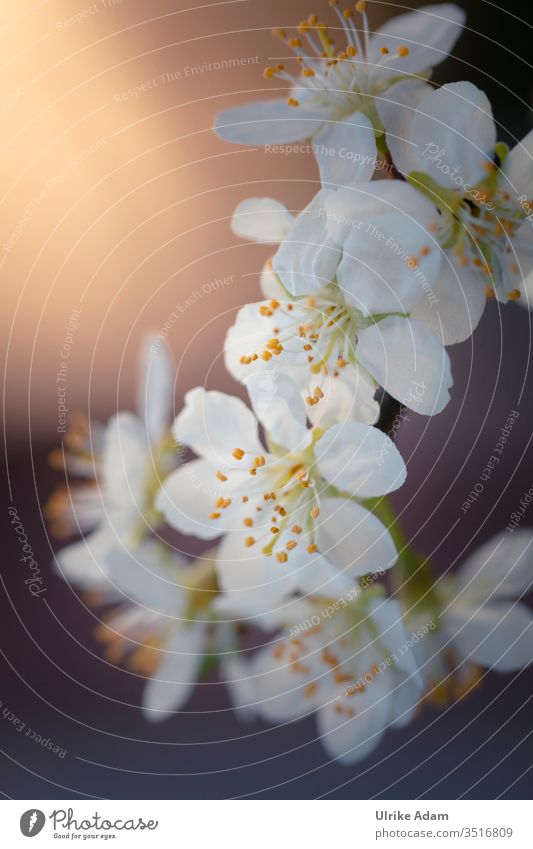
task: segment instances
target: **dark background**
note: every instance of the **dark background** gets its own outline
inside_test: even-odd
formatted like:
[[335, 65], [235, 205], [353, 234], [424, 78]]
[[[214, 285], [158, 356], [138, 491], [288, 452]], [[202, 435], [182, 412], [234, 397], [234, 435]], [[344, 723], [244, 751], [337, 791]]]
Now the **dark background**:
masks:
[[[8, 525], [4, 539], [2, 565], [0, 693], [4, 708], [68, 752], [63, 761], [27, 738], [0, 714], [0, 789], [6, 797], [30, 799], [84, 797], [139, 798], [221, 798], [244, 796], [267, 798], [531, 798], [531, 705], [533, 670], [514, 675], [487, 674], [478, 692], [443, 711], [429, 709], [404, 731], [392, 731], [369, 759], [348, 769], [329, 762], [317, 740], [313, 720], [274, 729], [258, 722], [243, 728], [231, 713], [223, 687], [208, 678], [179, 716], [159, 726], [147, 725], [138, 708], [143, 680], [106, 663], [92, 634], [96, 620], [71, 589], [50, 573], [52, 550], [39, 510], [59, 479], [47, 466], [47, 455], [58, 439], [46, 424], [47, 405], [30, 404], [36, 378], [29, 379], [23, 359], [14, 360], [20, 371], [7, 393], [13, 399], [6, 438], [6, 504], [15, 504], [46, 580], [47, 593], [32, 599], [23, 583], [18, 539]], [[455, 566], [469, 551], [504, 527], [523, 494], [533, 485], [531, 338], [530, 314], [518, 305], [489, 304], [474, 338], [451, 350], [455, 382], [452, 401], [442, 414], [430, 420], [411, 414], [398, 439], [409, 469], [408, 481], [395, 500], [416, 549], [432, 556], [439, 572]], [[501, 9], [487, 2], [466, 2], [469, 29], [462, 37], [454, 58], [436, 70], [436, 82], [468, 79], [488, 91], [503, 139], [510, 143], [530, 130], [532, 79], [528, 59], [531, 43], [531, 4], [514, 2]], [[181, 354], [177, 399], [206, 372], [205, 337], [185, 351], [190, 332], [209, 323], [212, 361], [232, 314], [219, 316], [220, 300], [170, 341], [175, 355]], [[98, 350], [89, 397], [102, 419], [115, 412], [115, 392], [123, 406], [131, 405], [131, 368], [115, 376], [119, 358]], [[242, 3], [233, 43], [253, 52], [251, 26], [289, 25], [309, 11], [302, 3], [278, 4], [266, 15], [264, 4]], [[511, 409], [521, 412], [501, 460], [478, 503], [463, 517], [460, 507], [480, 475]], [[109, 330], [117, 351], [134, 351], [127, 320]], [[221, 216], [230, 214], [236, 200], [253, 193], [246, 187], [217, 196]], [[249, 248], [241, 272], [257, 269], [265, 255], [263, 248]], [[222, 303], [229, 310], [249, 298], [244, 283]], [[158, 33], [183, 38], [183, 23], [168, 20]], [[232, 92], [258, 85], [247, 68], [245, 80], [231, 80]], [[97, 322], [79, 347], [88, 353], [99, 339]], [[121, 9], [124, 25], [130, 15], [142, 20], [142, 6], [134, 3]], [[132, 55], [142, 53], [143, 28], [130, 34]], [[209, 380], [234, 391], [218, 364]], [[395, 11], [395, 4], [375, 3], [383, 17]], [[246, 166], [242, 179], [252, 183], [255, 165]], [[298, 163], [298, 178], [306, 180], [304, 166]], [[220, 107], [216, 97], [209, 105], [211, 113]], [[257, 35], [260, 53], [267, 35]], [[533, 510], [522, 524], [533, 525]]]

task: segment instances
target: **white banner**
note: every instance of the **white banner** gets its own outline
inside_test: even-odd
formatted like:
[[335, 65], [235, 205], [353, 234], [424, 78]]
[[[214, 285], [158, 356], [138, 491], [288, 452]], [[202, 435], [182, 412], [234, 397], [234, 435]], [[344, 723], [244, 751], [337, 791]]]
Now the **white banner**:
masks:
[[35, 837], [35, 847], [59, 846], [68, 841], [82, 845], [178, 847], [211, 847], [231, 845], [236, 848], [271, 849], [278, 846], [328, 846], [339, 840], [344, 846], [366, 849], [371, 845], [378, 847], [482, 847], [508, 847], [512, 849], [530, 849], [533, 844], [529, 803], [524, 801], [357, 801], [171, 801], [133, 800], [119, 801], [9, 801], [0, 804], [0, 823], [1, 845], [7, 849], [28, 845], [28, 840]]

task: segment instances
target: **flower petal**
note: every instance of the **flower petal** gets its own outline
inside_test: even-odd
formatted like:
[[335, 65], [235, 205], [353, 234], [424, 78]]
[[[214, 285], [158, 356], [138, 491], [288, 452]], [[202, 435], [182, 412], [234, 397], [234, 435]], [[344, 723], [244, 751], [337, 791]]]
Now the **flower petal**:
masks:
[[271, 198], [251, 198], [241, 202], [234, 211], [231, 224], [231, 228], [234, 234], [245, 240], [261, 242], [272, 244], [278, 244], [285, 237], [295, 217], [289, 212], [284, 204]]
[[519, 529], [510, 534], [498, 534], [477, 549], [465, 560], [456, 577], [457, 590], [460, 595], [459, 599], [471, 605], [474, 603], [481, 604], [489, 600], [518, 597], [528, 592], [533, 582], [533, 532], [528, 529]]
[[121, 412], [111, 418], [106, 429], [103, 463], [104, 497], [107, 508], [130, 514], [142, 513], [146, 497], [146, 485], [153, 466], [144, 425], [137, 417], [128, 412]]
[[453, 638], [454, 646], [461, 656], [482, 666], [501, 672], [512, 672], [527, 666], [533, 660], [533, 614], [524, 604], [501, 601], [487, 604], [477, 609], [456, 604], [450, 607], [445, 615], [445, 623], [447, 631]]
[[446, 85], [427, 94], [421, 101], [413, 121], [411, 139], [418, 149], [418, 170], [429, 174], [438, 184], [463, 191], [463, 187], [475, 185], [487, 176], [487, 168], [492, 166], [496, 139], [496, 129], [489, 100], [485, 94], [470, 82], [458, 82]]
[[310, 137], [322, 124], [324, 117], [323, 112], [307, 110], [301, 107], [296, 108], [289, 105], [285, 98], [252, 102], [224, 111], [216, 116], [214, 128], [219, 137], [226, 141], [246, 145], [264, 145], [295, 142]]
[[299, 387], [289, 376], [278, 371], [273, 370], [253, 373], [244, 381], [247, 389], [254, 412], [275, 445], [282, 447], [291, 451], [302, 450], [310, 440], [310, 432], [307, 428], [307, 419], [306, 408]]
[[388, 393], [412, 410], [424, 415], [433, 415], [442, 411], [450, 399], [449, 389], [453, 383], [448, 355], [431, 332], [418, 322], [398, 317], [391, 316], [360, 332], [357, 353], [359, 361]]
[[327, 374], [317, 375], [316, 384], [321, 390], [324, 396], [318, 403], [308, 408], [307, 415], [313, 425], [324, 430], [335, 424], [350, 420], [354, 420], [368, 424], [374, 424], [379, 416], [380, 404], [373, 399], [376, 391], [376, 384], [359, 368], [350, 364], [339, 371], [337, 376], [330, 369]]
[[362, 498], [374, 497], [394, 491], [404, 484], [407, 473], [405, 464], [397, 448], [387, 435], [376, 428], [357, 422], [348, 421], [329, 428], [316, 443], [315, 450], [318, 472], [332, 485], [344, 492]]
[[[247, 536], [260, 535], [261, 529], [255, 528], [247, 534], [236, 531], [224, 537], [220, 545], [217, 560], [217, 570], [221, 587], [224, 592], [236, 595], [235, 605], [239, 605], [239, 597], [252, 593], [260, 597], [263, 612], [266, 613], [269, 607], [277, 608], [281, 600], [287, 597], [296, 588], [296, 581], [293, 571], [298, 555], [293, 551], [286, 563], [279, 563], [274, 555], [266, 555], [262, 553], [261, 543], [251, 547], [246, 547], [245, 540]], [[283, 548], [282, 541], [279, 548]]]
[[434, 90], [426, 83], [416, 80], [403, 80], [387, 89], [376, 101], [379, 114], [386, 131], [387, 144], [395, 166], [401, 173], [406, 174], [419, 170], [419, 165], [418, 161], [419, 151], [417, 147], [411, 140], [412, 124], [419, 104], [425, 95]]
[[166, 347], [160, 338], [154, 335], [146, 338], [141, 353], [141, 372], [143, 377], [138, 388], [137, 399], [138, 416], [145, 424], [149, 442], [154, 445], [164, 436], [170, 425], [173, 401], [174, 378], [172, 364]]
[[325, 187], [329, 183], [328, 188], [344, 187], [353, 183], [371, 180], [375, 168], [377, 151], [373, 126], [370, 120], [361, 112], [357, 111], [345, 118], [328, 122], [314, 135], [313, 148], [318, 163], [321, 181]]
[[502, 170], [503, 174], [506, 179], [502, 181], [504, 189], [520, 195], [526, 195], [529, 200], [533, 197], [533, 129], [528, 134], [510, 150], [503, 163]]
[[363, 691], [352, 698], [355, 716], [348, 718], [346, 714], [337, 711], [337, 702], [326, 705], [319, 710], [317, 716], [318, 731], [323, 745], [330, 756], [344, 764], [352, 764], [365, 758], [377, 747], [383, 736], [390, 711], [390, 691], [392, 683], [392, 675], [381, 674], [374, 677], [371, 683]]
[[214, 511], [214, 503], [217, 498], [230, 496], [229, 480], [224, 483], [218, 481], [216, 474], [217, 469], [210, 462], [203, 460], [194, 460], [177, 469], [166, 478], [157, 494], [155, 501], [156, 509], [162, 513], [169, 525], [182, 533], [204, 539], [214, 539], [224, 533], [233, 511], [227, 509], [220, 512], [220, 517], [212, 520], [208, 518]]
[[380, 49], [386, 47], [392, 56], [399, 47], [405, 46], [409, 47], [409, 55], [392, 59], [380, 73], [383, 75], [414, 74], [429, 70], [445, 60], [461, 34], [466, 18], [464, 11], [452, 2], [421, 7], [417, 10], [393, 17], [382, 26], [371, 39], [370, 50], [370, 61], [377, 62], [380, 58]]
[[316, 536], [320, 552], [343, 574], [356, 577], [389, 569], [396, 562], [397, 553], [389, 532], [377, 517], [355, 502], [338, 498], [328, 498], [321, 501], [320, 516]]
[[470, 337], [477, 326], [483, 313], [487, 300], [483, 282], [477, 273], [466, 268], [458, 269], [453, 261], [443, 263], [442, 269], [438, 278], [426, 295], [411, 311], [411, 318], [415, 319], [429, 329], [442, 345], [446, 346], [464, 341]]
[[274, 257], [272, 261], [273, 270], [278, 274], [283, 284], [291, 294], [297, 296], [316, 292], [334, 279], [341, 254], [338, 244], [328, 236], [326, 225], [325, 201], [330, 192], [321, 189], [295, 221]]
[[194, 688], [199, 667], [204, 657], [207, 627], [205, 623], [193, 622], [185, 626], [177, 628], [165, 647], [165, 652], [161, 653], [162, 661], [157, 669], [155, 677], [148, 680], [143, 692], [143, 715], [149, 722], [159, 722], [170, 718], [171, 714], [178, 710], [186, 703]]
[[[141, 605], [144, 610], [169, 617], [180, 617], [184, 615], [187, 603], [187, 590], [179, 584], [177, 570], [185, 565], [185, 561], [169, 552], [168, 548], [155, 540], [147, 540], [139, 546], [134, 553], [124, 549], [117, 549], [109, 554], [109, 577], [119, 592], [135, 605]], [[171, 620], [167, 620], [167, 625], [171, 625]]]
[[217, 391], [206, 391], [200, 386], [187, 393], [184, 408], [175, 420], [173, 431], [176, 440], [188, 446], [198, 455], [211, 460], [214, 465], [233, 465], [232, 452], [236, 447], [240, 447], [245, 451], [255, 454], [263, 452], [258, 438], [257, 423], [253, 414], [240, 399]]

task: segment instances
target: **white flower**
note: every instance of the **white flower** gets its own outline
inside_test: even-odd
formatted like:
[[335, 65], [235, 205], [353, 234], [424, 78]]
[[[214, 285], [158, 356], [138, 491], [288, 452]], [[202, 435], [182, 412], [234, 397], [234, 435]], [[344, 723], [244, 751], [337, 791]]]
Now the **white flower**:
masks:
[[316, 711], [320, 740], [330, 756], [346, 764], [354, 763], [369, 755], [381, 740], [387, 727], [404, 727], [413, 717], [422, 694], [423, 685], [402, 619], [400, 607], [395, 601], [379, 599], [368, 602], [363, 592], [362, 600], [347, 603], [331, 616], [327, 604], [297, 602], [285, 614], [285, 629], [270, 647], [259, 651], [251, 664], [251, 680], [256, 696], [256, 711], [268, 721], [280, 723], [296, 720]]
[[[225, 534], [219, 549], [217, 567], [222, 589], [249, 598], [252, 605], [262, 604], [265, 609], [296, 589], [330, 595], [344, 592], [356, 576], [391, 567], [397, 556], [388, 530], [357, 500], [380, 496], [399, 488], [407, 477], [404, 462], [392, 442], [379, 430], [354, 421], [336, 425], [326, 430], [306, 428], [306, 409], [297, 385], [287, 376], [273, 371], [252, 375], [246, 383], [256, 417], [239, 399], [198, 388], [187, 394], [185, 408], [175, 421], [174, 435], [181, 443], [189, 446], [200, 458], [173, 472], [165, 481], [155, 502], [171, 526], [186, 534], [210, 540]], [[258, 433], [258, 423], [264, 428], [268, 449], [262, 446]]]
[[391, 84], [400, 79], [416, 80], [418, 75], [428, 76], [430, 69], [445, 59], [461, 32], [465, 17], [461, 9], [448, 3], [426, 7], [391, 19], [372, 36], [366, 12], [367, 2], [357, 2], [355, 14], [350, 10], [343, 12], [332, 2], [346, 37], [345, 50], [335, 49], [326, 25], [312, 15], [298, 27], [298, 37], [288, 37], [282, 29], [274, 31], [296, 54], [300, 74], [296, 77], [280, 64], [265, 70], [264, 77], [288, 82], [291, 88], [288, 98], [255, 102], [225, 111], [216, 118], [215, 130], [226, 141], [255, 145], [289, 143], [312, 136], [323, 183], [344, 184], [370, 179], [375, 167], [377, 153], [375, 135], [383, 130], [374, 99], [381, 97]]
[[48, 519], [63, 526], [63, 536], [69, 536], [81, 532], [84, 538], [60, 550], [56, 556], [57, 567], [62, 576], [80, 586], [85, 582], [92, 590], [99, 578], [105, 586], [107, 557], [116, 547], [136, 545], [162, 518], [153, 512], [153, 498], [161, 477], [173, 464], [168, 432], [172, 409], [173, 371], [166, 350], [149, 337], [142, 348], [141, 366], [142, 378], [139, 386], [136, 415], [119, 411], [104, 428], [99, 424], [66, 441], [70, 451], [66, 461], [66, 472], [94, 477], [90, 483], [70, 485], [52, 498], [46, 509]]
[[209, 556], [192, 564], [187, 562], [158, 541], [146, 540], [133, 552], [116, 548], [108, 556], [108, 575], [111, 601], [120, 603], [97, 629], [97, 637], [106, 644], [106, 657], [114, 663], [125, 661], [130, 669], [146, 678], [142, 699], [144, 716], [151, 721], [162, 721], [185, 704], [193, 690], [206, 654], [212, 650], [214, 634], [211, 604], [217, 593], [214, 565]]
[[461, 660], [497, 671], [508, 672], [523, 668], [533, 660], [533, 614], [519, 599], [530, 590], [533, 583], [533, 531], [519, 530], [512, 534], [494, 537], [468, 557], [456, 575], [444, 581], [444, 595], [442, 621], [444, 634]]
[[[434, 234], [450, 256], [453, 270], [466, 291], [476, 286], [492, 284], [499, 300], [516, 299], [524, 289], [523, 282], [533, 269], [533, 234], [530, 221], [525, 220], [533, 208], [530, 199], [533, 195], [533, 130], [509, 152], [505, 145], [497, 144], [496, 128], [490, 104], [485, 94], [470, 82], [457, 82], [435, 90], [424, 84], [407, 87], [405, 83], [396, 84], [378, 106], [388, 130], [388, 145], [397, 168], [438, 206], [441, 218]], [[494, 295], [492, 285], [486, 294]]]
[[[326, 423], [351, 417], [373, 423], [378, 410], [373, 398], [376, 385], [383, 386], [392, 396], [417, 412], [429, 415], [440, 412], [447, 403], [452, 382], [449, 359], [442, 346], [467, 337], [472, 331], [470, 316], [477, 306], [454, 291], [447, 277], [439, 275], [441, 252], [425, 226], [439, 215], [429, 201], [405, 183], [363, 183], [355, 189], [319, 192], [307, 207], [291, 224], [284, 207], [275, 201], [252, 199], [239, 206], [233, 220], [233, 231], [259, 241], [268, 233], [285, 236], [272, 262], [273, 270], [264, 270], [261, 287], [269, 293], [271, 301], [243, 307], [225, 342], [226, 367], [241, 382], [249, 372], [266, 367], [275, 355], [277, 368], [288, 370], [310, 399], [317, 385], [326, 401], [311, 412], [312, 421]], [[285, 288], [272, 285], [276, 271]], [[485, 300], [482, 289], [479, 293], [482, 304]]]

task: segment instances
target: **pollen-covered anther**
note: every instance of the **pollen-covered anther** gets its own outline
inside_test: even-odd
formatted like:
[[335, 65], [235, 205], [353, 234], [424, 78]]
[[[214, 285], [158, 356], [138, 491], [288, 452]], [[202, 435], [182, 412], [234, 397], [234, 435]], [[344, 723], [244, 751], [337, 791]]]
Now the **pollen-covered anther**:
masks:
[[310, 406], [313, 406], [317, 404], [319, 399], [309, 396], [307, 396], [306, 399], [306, 404]]
[[283, 563], [287, 562], [288, 558], [288, 556], [285, 552], [281, 551], [283, 552], [277, 552], [276, 554], [276, 558], [279, 563]]
[[408, 47], [404, 45], [400, 45], [397, 50], [397, 54], [401, 57], [405, 57], [409, 55], [410, 51]]
[[315, 71], [311, 68], [306, 68], [308, 67], [304, 68], [303, 67], [302, 74], [304, 77], [311, 78], [315, 76]]
[[280, 28], [274, 28], [272, 31], [272, 35], [277, 38], [286, 39], [286, 31]]
[[219, 518], [220, 518], [221, 514], [220, 512], [213, 512], [209, 515], [209, 519], [215, 520]]
[[298, 544], [296, 540], [291, 540], [286, 544], [286, 548], [290, 551], [297, 547]]
[[287, 104], [292, 107], [298, 107], [300, 104], [298, 100], [294, 98], [291, 97], [287, 99]]
[[259, 312], [261, 316], [268, 317], [272, 316], [272, 309], [268, 306], [264, 305], [260, 305]]
[[252, 547], [255, 543], [255, 538], [250, 536], [245, 538], [245, 547]]
[[496, 297], [495, 292], [492, 286], [487, 286], [485, 290], [485, 294], [487, 299], [490, 300], [495, 300]]
[[280, 531], [280, 529], [276, 526], [272, 526], [270, 529], [272, 534], [278, 534]]
[[354, 14], [353, 10], [352, 10], [348, 8], [343, 11], [343, 14], [344, 18], [348, 19], [353, 18]]
[[273, 354], [268, 350], [266, 349], [261, 352], [260, 357], [266, 362], [267, 362], [272, 359]]
[[428, 245], [424, 245], [421, 249], [420, 252], [421, 256], [428, 256], [430, 253], [431, 249]]
[[242, 460], [245, 454], [244, 450], [240, 448], [235, 448], [232, 452], [232, 456], [237, 460]]
[[385, 46], [384, 46], [380, 48], [380, 51], [381, 55], [385, 56], [389, 54], [390, 52], [389, 48]]
[[272, 67], [268, 67], [264, 69], [263, 74], [263, 78], [267, 80], [273, 80], [276, 74], [276, 69]]
[[266, 458], [264, 456], [260, 455], [260, 456], [255, 457], [253, 463], [254, 467], [257, 468], [265, 466], [266, 462]]
[[245, 527], [253, 527], [253, 519], [249, 517], [247, 517], [243, 519], [243, 523]]
[[407, 258], [406, 263], [408, 267], [408, 268], [412, 269], [418, 267], [418, 261], [416, 257], [415, 256], [411, 256]]
[[318, 685], [317, 683], [313, 681], [307, 684], [304, 690], [304, 694], [305, 698], [311, 698], [315, 693], [317, 691]]
[[367, 9], [367, 4], [366, 0], [358, 0], [358, 1], [355, 5], [355, 10], [360, 13], [365, 13]]
[[251, 356], [243, 355], [242, 357], [241, 355], [239, 362], [243, 365], [248, 365], [252, 362], [252, 358]]
[[318, 546], [314, 543], [312, 543], [308, 545], [307, 550], [309, 554], [312, 554], [317, 552], [318, 550]]
[[219, 481], [224, 482], [225, 482], [228, 480], [227, 476], [222, 473], [221, 471], [217, 471], [216, 473], [216, 477]]
[[512, 301], [517, 300], [521, 297], [521, 293], [519, 289], [514, 289], [508, 292], [508, 299]]
[[324, 392], [319, 388], [321, 387], [315, 387], [313, 394], [315, 399], [317, 401], [324, 398]]
[[311, 509], [310, 514], [313, 519], [315, 519], [319, 517], [320, 511], [319, 507], [316, 505]]
[[292, 526], [291, 531], [296, 534], [300, 534], [302, 531], [302, 527], [296, 524]]

